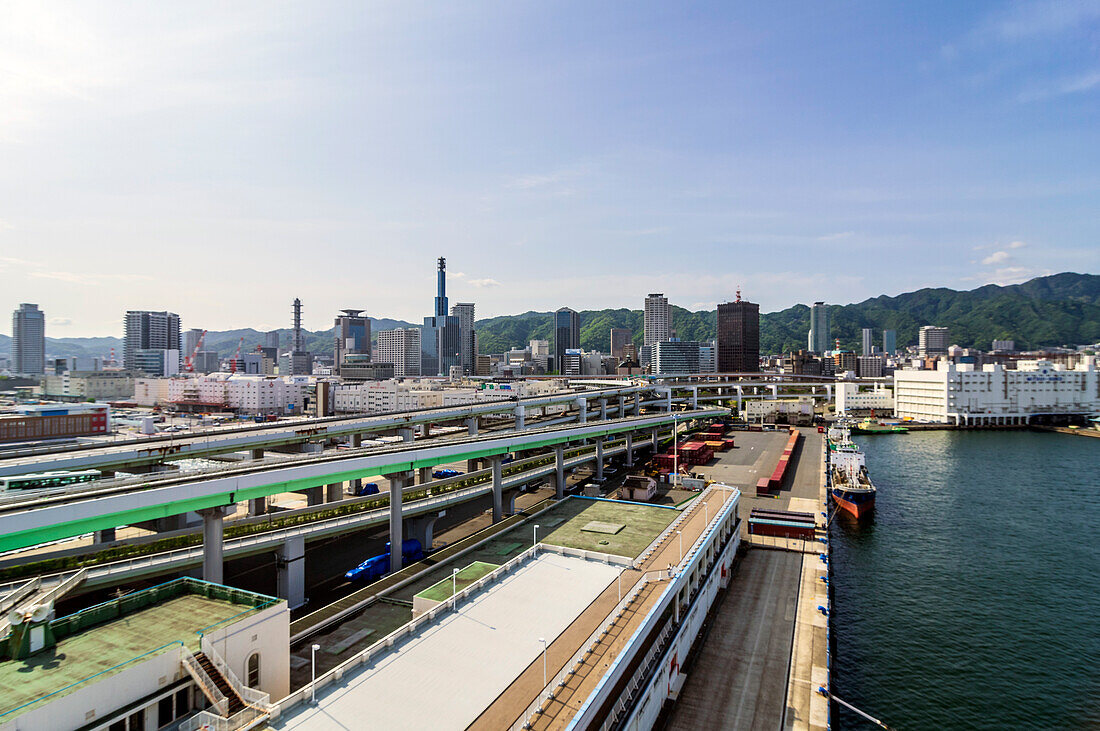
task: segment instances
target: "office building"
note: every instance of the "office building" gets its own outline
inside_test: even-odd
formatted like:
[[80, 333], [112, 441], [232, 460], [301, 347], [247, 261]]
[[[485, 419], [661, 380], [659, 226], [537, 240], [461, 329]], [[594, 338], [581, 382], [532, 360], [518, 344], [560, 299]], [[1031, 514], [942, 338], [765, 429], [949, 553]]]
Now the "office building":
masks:
[[857, 357], [854, 352], [846, 350], [834, 350], [831, 359], [834, 365], [834, 372], [838, 374], [844, 372], [850, 372], [854, 374], [857, 372]]
[[944, 327], [930, 326], [922, 326], [919, 331], [919, 336], [918, 349], [920, 357], [924, 358], [931, 357], [935, 357], [947, 354], [948, 336], [948, 328]]
[[699, 373], [717, 373], [717, 346], [716, 341], [708, 341], [699, 344]]
[[172, 376], [180, 373], [180, 351], [176, 349], [164, 349], [148, 348], [133, 351], [132, 355], [134, 364], [133, 370], [151, 376]]
[[717, 366], [720, 373], [759, 372], [759, 305], [742, 300], [738, 290], [736, 301], [717, 305]]
[[1009, 340], [993, 339], [991, 350], [998, 352], [1015, 352], [1016, 349], [1014, 340]]
[[444, 376], [449, 374], [451, 366], [460, 365], [461, 359], [460, 353], [461, 345], [459, 318], [448, 313], [448, 299], [446, 295], [446, 259], [442, 257], [438, 258], [437, 276], [437, 293], [433, 316], [424, 318], [421, 339], [421, 347], [422, 351], [420, 369], [422, 375]]
[[883, 332], [883, 351], [888, 356], [895, 354], [897, 351], [897, 335], [896, 330], [890, 329], [885, 329]]
[[876, 383], [869, 386], [850, 381], [838, 381], [834, 386], [835, 411], [837, 415], [853, 415], [874, 412], [878, 417], [894, 412], [894, 402], [893, 391], [884, 384]]
[[36, 304], [23, 303], [13, 313], [12, 340], [12, 371], [18, 374], [37, 375], [45, 373], [45, 325], [44, 314]]
[[643, 345], [650, 345], [667, 340], [671, 337], [671, 312], [667, 298], [661, 293], [651, 293], [645, 298], [644, 313], [644, 328]]
[[883, 374], [883, 358], [876, 355], [864, 355], [858, 357], [856, 363], [856, 368], [857, 376], [861, 378], [880, 378]]
[[873, 336], [873, 328], [862, 328], [861, 332], [862, 336], [862, 344], [861, 355], [866, 356], [870, 356], [874, 355]]
[[[337, 373], [342, 373], [342, 369], [345, 358], [349, 355], [365, 356], [365, 360], [369, 363], [371, 354], [371, 326], [369, 318], [362, 315], [362, 311], [353, 309], [343, 309], [343, 315], [337, 316], [334, 322], [334, 366]], [[361, 362], [363, 358], [356, 358], [357, 362]]]
[[134, 392], [133, 375], [126, 371], [101, 371], [67, 370], [57, 375], [47, 375], [44, 385], [44, 391], [47, 396], [62, 396], [74, 399], [112, 400], [132, 398]]
[[183, 335], [183, 346], [182, 351], [185, 357], [189, 358], [203, 340], [203, 336], [204, 330], [192, 328], [186, 331]]
[[417, 328], [400, 328], [395, 330], [381, 331], [377, 335], [378, 345], [379, 363], [393, 363], [395, 377], [421, 376], [422, 341], [422, 331]]
[[674, 374], [694, 374], [700, 372], [700, 349], [701, 343], [693, 341], [681, 341], [677, 339], [672, 339], [653, 344], [653, 364], [652, 373], [661, 375]]
[[477, 338], [475, 327], [475, 303], [457, 303], [451, 307], [451, 315], [458, 318], [460, 345], [460, 362], [464, 374], [473, 375], [476, 368]]
[[611, 328], [610, 333], [610, 351], [613, 358], [620, 360], [623, 358], [623, 348], [627, 345], [632, 343], [632, 330], [625, 328]]
[[554, 352], [555, 366], [561, 375], [566, 375], [564, 364], [566, 351], [580, 349], [579, 316], [577, 312], [567, 307], [563, 307], [554, 312]]
[[1100, 410], [1100, 387], [1095, 358], [1089, 357], [1072, 368], [1045, 360], [1019, 360], [1015, 370], [1006, 369], [1001, 363], [986, 364], [980, 368], [972, 364], [958, 364], [947, 361], [937, 361], [935, 370], [899, 370], [894, 372], [895, 415], [900, 418], [968, 426], [1009, 425], [1074, 421], [1083, 423], [1087, 416]]
[[564, 376], [579, 376], [584, 375], [584, 355], [582, 350], [578, 348], [569, 348], [563, 353], [559, 370], [560, 374]]
[[280, 347], [280, 333], [276, 330], [265, 332], [264, 337], [264, 348], [272, 348], [276, 350]]
[[[174, 351], [178, 359], [181, 347], [180, 317], [175, 313], [162, 311], [128, 311], [125, 316], [124, 353], [124, 365], [127, 370], [140, 371], [139, 356], [140, 351]], [[148, 354], [140, 356], [147, 364], [153, 356]], [[146, 371], [153, 375], [167, 375], [163, 372]], [[166, 369], [172, 372], [178, 372], [178, 362], [175, 369]]]
[[830, 338], [828, 315], [828, 306], [823, 302], [814, 302], [810, 309], [810, 328], [808, 334], [808, 340], [807, 349], [813, 353], [822, 354], [830, 350], [832, 344]]

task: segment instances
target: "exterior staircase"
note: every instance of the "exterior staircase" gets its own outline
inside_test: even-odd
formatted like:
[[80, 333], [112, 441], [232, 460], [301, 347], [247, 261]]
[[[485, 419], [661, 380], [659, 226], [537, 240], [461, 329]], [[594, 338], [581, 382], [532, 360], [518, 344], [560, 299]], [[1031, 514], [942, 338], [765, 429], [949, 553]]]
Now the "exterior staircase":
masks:
[[[201, 652], [195, 654], [195, 659], [227, 701], [227, 716], [232, 717], [245, 708], [245, 703], [205, 653]], [[216, 703], [218, 699], [210, 698], [211, 702]]]

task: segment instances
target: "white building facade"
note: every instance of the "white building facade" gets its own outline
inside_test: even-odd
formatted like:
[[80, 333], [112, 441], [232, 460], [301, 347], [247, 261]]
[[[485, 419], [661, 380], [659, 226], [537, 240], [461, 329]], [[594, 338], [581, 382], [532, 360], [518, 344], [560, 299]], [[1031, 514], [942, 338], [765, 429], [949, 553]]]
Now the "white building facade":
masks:
[[394, 377], [421, 376], [421, 330], [417, 328], [400, 328], [398, 329], [378, 332], [377, 338], [378, 350], [378, 362], [394, 364]]
[[1086, 415], [1100, 410], [1100, 387], [1094, 357], [1071, 369], [1043, 360], [1017, 362], [1017, 370], [1007, 370], [1000, 364], [988, 364], [978, 371], [971, 365], [939, 361], [936, 370], [902, 370], [894, 372], [895, 415], [900, 418], [939, 423], [951, 423], [962, 426], [1024, 425], [1039, 417]]
[[837, 415], [848, 414], [859, 411], [868, 411], [873, 410], [877, 413], [894, 412], [894, 398], [893, 391], [884, 384], [878, 383], [868, 386], [850, 381], [838, 381], [835, 385], [834, 406]]

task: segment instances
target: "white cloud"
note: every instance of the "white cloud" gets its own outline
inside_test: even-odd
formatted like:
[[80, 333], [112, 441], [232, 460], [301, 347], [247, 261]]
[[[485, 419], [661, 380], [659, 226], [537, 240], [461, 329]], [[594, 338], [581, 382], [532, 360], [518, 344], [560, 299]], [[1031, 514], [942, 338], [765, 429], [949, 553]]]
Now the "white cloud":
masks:
[[57, 326], [66, 327], [71, 325], [73, 321], [69, 318], [59, 317], [54, 317], [49, 319], [49, 324], [53, 326]]
[[1009, 261], [1011, 258], [1010, 253], [1003, 251], [997, 251], [986, 257], [982, 261], [982, 265], [991, 265], [1002, 264]]
[[480, 279], [475, 279], [469, 280], [469, 284], [478, 288], [484, 288], [497, 287], [502, 286], [500, 282], [491, 278], [484, 278]]
[[1018, 249], [1023, 248], [1027, 245], [1024, 241], [1012, 241], [1008, 246], [1008, 248], [1013, 249]]
[[1036, 85], [1020, 93], [1017, 98], [1021, 103], [1034, 102], [1061, 96], [1089, 92], [1100, 88], [1100, 70], [1094, 70], [1084, 74], [1056, 80], [1042, 85]]
[[840, 232], [828, 234], [817, 237], [817, 240], [822, 241], [835, 241], [847, 239], [855, 235], [853, 231], [845, 231], [844, 232]]

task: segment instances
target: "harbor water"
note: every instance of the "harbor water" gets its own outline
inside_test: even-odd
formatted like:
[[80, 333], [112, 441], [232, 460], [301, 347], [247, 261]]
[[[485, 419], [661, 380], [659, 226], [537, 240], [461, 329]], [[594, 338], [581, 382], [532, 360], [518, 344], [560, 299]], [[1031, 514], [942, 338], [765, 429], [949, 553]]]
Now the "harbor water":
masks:
[[[868, 472], [878, 488], [875, 515], [858, 524], [841, 513], [831, 524], [832, 564], [833, 691], [839, 696], [896, 729], [1067, 729], [1100, 727], [1100, 440], [1029, 431], [932, 432], [854, 437], [866, 454]], [[844, 709], [833, 712], [834, 729], [875, 728], [872, 724]]]

